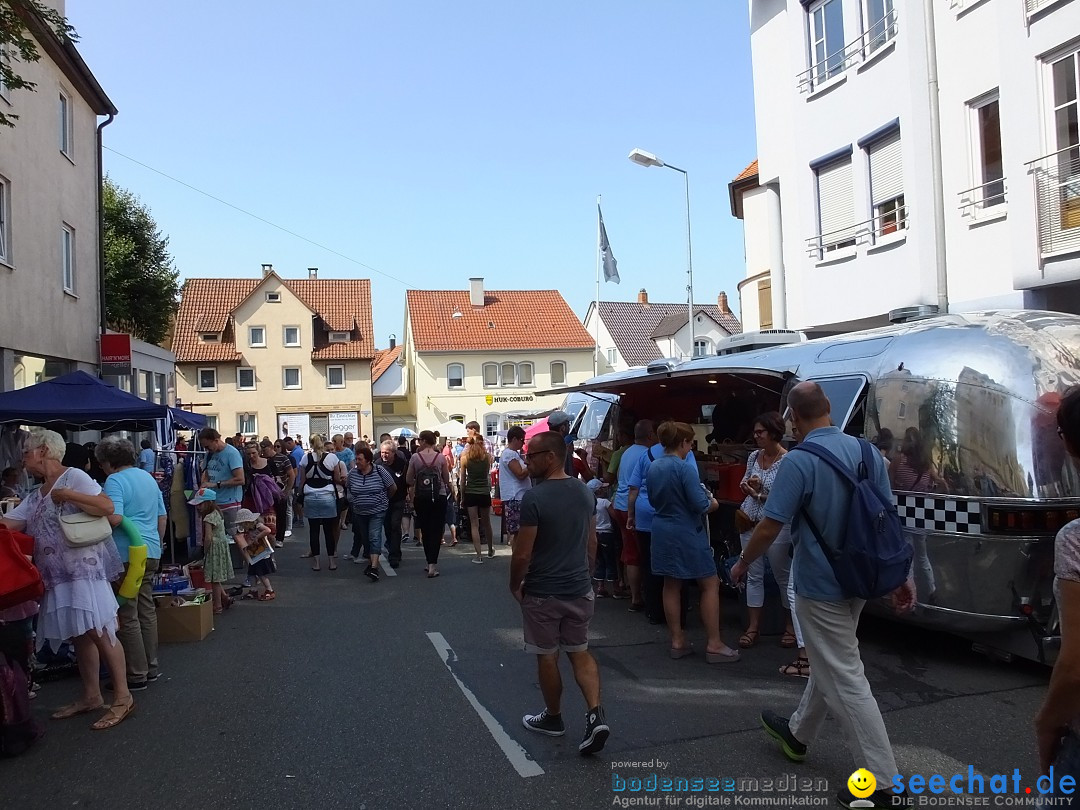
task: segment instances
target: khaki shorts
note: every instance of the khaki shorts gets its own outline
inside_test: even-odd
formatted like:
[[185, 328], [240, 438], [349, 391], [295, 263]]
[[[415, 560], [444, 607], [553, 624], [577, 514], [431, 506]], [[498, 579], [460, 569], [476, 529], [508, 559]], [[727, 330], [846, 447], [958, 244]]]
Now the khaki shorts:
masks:
[[588, 649], [588, 631], [594, 608], [594, 599], [591, 592], [586, 596], [568, 600], [552, 597], [524, 596], [521, 604], [523, 620], [525, 651], [531, 654], [553, 654], [561, 650], [568, 652], [582, 652]]

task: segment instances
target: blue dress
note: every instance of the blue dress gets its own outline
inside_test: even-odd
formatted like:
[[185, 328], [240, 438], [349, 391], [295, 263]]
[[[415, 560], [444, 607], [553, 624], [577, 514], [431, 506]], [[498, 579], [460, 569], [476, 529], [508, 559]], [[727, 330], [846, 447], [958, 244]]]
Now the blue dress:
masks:
[[676, 455], [666, 455], [654, 461], [648, 471], [647, 482], [649, 497], [653, 509], [651, 558], [653, 574], [680, 579], [699, 579], [715, 576], [717, 571], [712, 551], [702, 518], [711, 498], [702, 487], [695, 472]]

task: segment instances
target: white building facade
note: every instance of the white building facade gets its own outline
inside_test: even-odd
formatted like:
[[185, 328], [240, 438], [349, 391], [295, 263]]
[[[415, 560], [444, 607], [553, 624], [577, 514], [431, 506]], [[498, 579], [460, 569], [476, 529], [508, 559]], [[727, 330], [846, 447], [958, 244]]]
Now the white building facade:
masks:
[[1080, 3], [1072, 0], [750, 0], [750, 14], [758, 151], [757, 180], [738, 189], [747, 232], [747, 280], [768, 272], [772, 325], [818, 332], [844, 331], [887, 323], [890, 311], [908, 307], [957, 311], [998, 307], [1032, 307], [1078, 311], [1080, 271], [1080, 185], [1073, 191], [1072, 177], [1080, 178], [1080, 136], [1077, 123], [1078, 52], [1080, 48]]

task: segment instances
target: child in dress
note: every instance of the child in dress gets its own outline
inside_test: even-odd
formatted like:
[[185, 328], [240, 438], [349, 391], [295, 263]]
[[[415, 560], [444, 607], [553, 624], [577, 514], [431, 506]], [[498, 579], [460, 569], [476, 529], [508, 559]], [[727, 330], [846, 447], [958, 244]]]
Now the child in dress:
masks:
[[273, 601], [276, 595], [268, 575], [274, 573], [276, 568], [273, 558], [273, 548], [270, 541], [271, 529], [262, 522], [258, 515], [248, 509], [241, 509], [237, 512], [234, 540], [249, 564], [248, 577], [257, 577], [264, 589], [262, 593], [256, 597], [259, 601]]
[[231, 604], [231, 600], [225, 592], [224, 585], [232, 576], [231, 556], [225, 531], [223, 517], [216, 504], [216, 490], [204, 488], [198, 491], [189, 503], [195, 506], [202, 522], [202, 538], [205, 580], [211, 584], [213, 596], [213, 612], [220, 615]]

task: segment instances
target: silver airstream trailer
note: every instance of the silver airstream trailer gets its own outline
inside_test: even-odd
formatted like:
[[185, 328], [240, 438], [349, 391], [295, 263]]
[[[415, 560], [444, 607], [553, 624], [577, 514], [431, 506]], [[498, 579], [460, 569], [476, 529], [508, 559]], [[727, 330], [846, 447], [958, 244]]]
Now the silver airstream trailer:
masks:
[[678, 362], [660, 361], [649, 367], [597, 377], [571, 390], [576, 394], [618, 395], [622, 418], [665, 417], [711, 424], [698, 427], [709, 446], [705, 469], [721, 469], [750, 438], [754, 417], [767, 410], [784, 411], [787, 390], [797, 381], [818, 381], [831, 399], [833, 422], [849, 433], [875, 441], [895, 469], [916, 467], [921, 474], [893, 477], [897, 506], [916, 553], [914, 569], [919, 605], [905, 620], [961, 635], [986, 652], [1049, 662], [1056, 656], [1057, 620], [1052, 594], [1054, 533], [1066, 522], [1080, 516], [1080, 476], [1057, 434], [1055, 416], [1062, 393], [1080, 380], [1080, 317], [1040, 311], [992, 311], [932, 318], [879, 329], [758, 350]]

